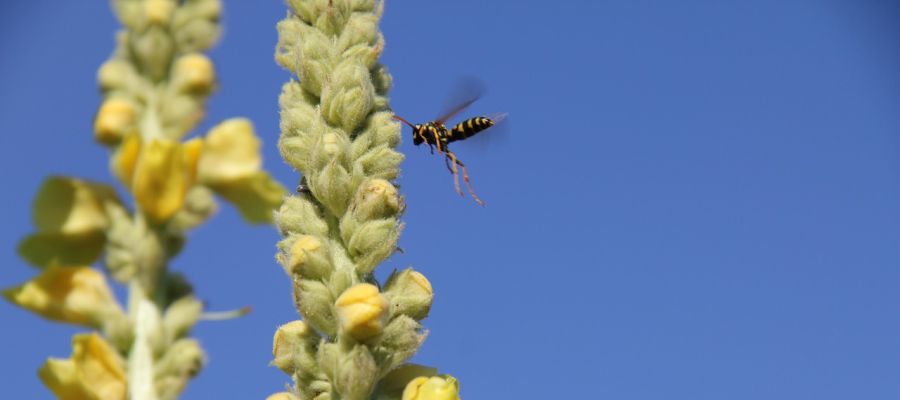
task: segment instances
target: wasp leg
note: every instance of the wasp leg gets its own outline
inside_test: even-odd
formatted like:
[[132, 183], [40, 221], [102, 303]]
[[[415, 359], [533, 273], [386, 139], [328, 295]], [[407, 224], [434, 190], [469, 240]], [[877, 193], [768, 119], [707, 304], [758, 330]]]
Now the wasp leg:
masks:
[[453, 162], [452, 166], [453, 166], [452, 170], [454, 177], [454, 183], [457, 191], [461, 196], [462, 193], [459, 187], [458, 178], [459, 175], [457, 167], [457, 164], [462, 171], [463, 179], [467, 187], [468, 192], [479, 205], [484, 206], [485, 204], [475, 193], [470, 181], [466, 166], [456, 157], [456, 155], [448, 150], [447, 153], [447, 157]]

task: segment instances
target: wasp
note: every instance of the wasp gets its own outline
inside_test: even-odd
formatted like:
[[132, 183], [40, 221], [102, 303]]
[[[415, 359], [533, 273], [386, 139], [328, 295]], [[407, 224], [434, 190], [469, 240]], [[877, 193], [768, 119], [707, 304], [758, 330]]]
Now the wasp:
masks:
[[478, 116], [466, 119], [449, 128], [444, 123], [465, 109], [477, 100], [481, 95], [476, 95], [455, 107], [440, 117], [432, 121], [421, 124], [413, 124], [396, 114], [392, 118], [401, 122], [412, 128], [413, 144], [417, 146], [424, 143], [428, 145], [431, 153], [434, 154], [435, 148], [439, 154], [444, 155], [444, 160], [448, 169], [453, 176], [455, 189], [458, 194], [463, 195], [459, 182], [460, 169], [465, 184], [469, 193], [478, 204], [484, 206], [484, 202], [476, 195], [472, 187], [466, 166], [448, 147], [450, 143], [467, 139], [501, 122], [508, 114], [503, 113], [492, 116]]

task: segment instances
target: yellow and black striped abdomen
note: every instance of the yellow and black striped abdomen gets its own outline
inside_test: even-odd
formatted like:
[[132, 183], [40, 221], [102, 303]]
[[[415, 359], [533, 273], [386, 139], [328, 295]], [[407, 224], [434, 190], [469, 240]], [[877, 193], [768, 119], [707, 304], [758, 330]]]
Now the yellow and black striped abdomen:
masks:
[[455, 125], [450, 132], [448, 143], [451, 142], [465, 139], [474, 135], [494, 125], [495, 123], [492, 119], [484, 117], [474, 117], [461, 122]]

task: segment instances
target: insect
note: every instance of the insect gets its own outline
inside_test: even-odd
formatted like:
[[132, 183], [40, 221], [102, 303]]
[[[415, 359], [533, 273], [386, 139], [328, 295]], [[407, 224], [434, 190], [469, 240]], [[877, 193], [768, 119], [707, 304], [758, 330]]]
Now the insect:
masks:
[[412, 129], [413, 137], [413, 144], [417, 146], [423, 143], [427, 144], [432, 154], [436, 148], [438, 153], [444, 155], [445, 164], [453, 176], [455, 189], [459, 195], [463, 195], [459, 182], [460, 169], [465, 184], [469, 193], [478, 204], [484, 206], [484, 202], [476, 195], [472, 187], [466, 166], [459, 159], [448, 147], [449, 143], [467, 139], [499, 123], [506, 117], [506, 113], [499, 114], [491, 117], [483, 116], [473, 117], [462, 121], [450, 128], [446, 127], [445, 122], [475, 102], [481, 96], [477, 95], [458, 105], [437, 119], [423, 124], [413, 124], [396, 114], [392, 118], [407, 125]]

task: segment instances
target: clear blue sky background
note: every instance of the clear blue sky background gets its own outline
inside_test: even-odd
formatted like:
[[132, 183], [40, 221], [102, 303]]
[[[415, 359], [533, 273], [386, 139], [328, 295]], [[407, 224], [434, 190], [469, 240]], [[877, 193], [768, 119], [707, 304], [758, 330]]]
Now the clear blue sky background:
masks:
[[[468, 164], [486, 209], [455, 195], [442, 162], [404, 136], [402, 189], [409, 203], [401, 253], [381, 268], [413, 266], [428, 275], [438, 296], [426, 324], [432, 333], [415, 360], [459, 377], [466, 399], [900, 399], [900, 7], [889, 1], [396, 1], [388, 2], [383, 26], [388, 46], [383, 59], [395, 76], [392, 102], [397, 112], [416, 121], [435, 117], [458, 78], [475, 74], [487, 83], [490, 94], [472, 108], [472, 113], [511, 112], [508, 140], [459, 144], [455, 150]], [[6, 287], [28, 279], [35, 273], [15, 256], [14, 243], [30, 230], [29, 203], [43, 176], [60, 172], [109, 182], [106, 151], [91, 141], [91, 119], [99, 103], [94, 72], [110, 53], [117, 24], [104, 1], [52, 1], [4, 2], [0, 6], [0, 165], [4, 187], [0, 210], [0, 285]], [[289, 380], [269, 363], [271, 338], [277, 325], [295, 319], [288, 279], [272, 259], [278, 234], [270, 227], [247, 228], [227, 205], [213, 221], [196, 232], [173, 266], [188, 275], [202, 298], [218, 310], [252, 304], [255, 313], [240, 320], [202, 324], [195, 332], [209, 353], [211, 362], [185, 392], [185, 398], [254, 399], [278, 390]], [[276, 23], [286, 12], [280, 1], [226, 1], [225, 36], [213, 53], [222, 83], [202, 130], [227, 117], [248, 116], [265, 142], [265, 165], [286, 185], [298, 179], [276, 153], [278, 92], [289, 76], [272, 61]], [[67, 357], [74, 328], [47, 322], [0, 302], [0, 378], [5, 398], [50, 398], [34, 374], [46, 356]]]

